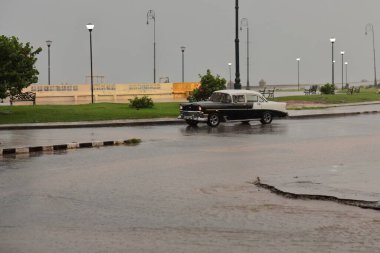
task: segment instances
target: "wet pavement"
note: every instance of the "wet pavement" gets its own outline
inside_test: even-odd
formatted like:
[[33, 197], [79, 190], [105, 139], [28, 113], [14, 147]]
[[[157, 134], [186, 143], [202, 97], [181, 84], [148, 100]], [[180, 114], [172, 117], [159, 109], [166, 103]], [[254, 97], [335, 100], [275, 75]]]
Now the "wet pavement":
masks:
[[203, 125], [193, 128], [182, 125], [66, 129], [8, 130], [0, 131], [1, 146], [19, 146], [53, 144], [88, 141], [139, 138], [144, 141], [136, 147], [107, 147], [52, 153], [0, 158], [0, 252], [380, 252], [380, 212], [330, 202], [287, 199], [258, 188], [250, 183], [258, 177], [265, 183], [271, 184], [283, 190], [299, 193], [332, 195], [347, 198], [371, 200], [380, 200], [379, 174], [380, 160], [377, 150], [380, 150], [380, 113], [347, 117], [273, 121], [272, 125], [264, 126], [255, 122], [250, 125], [224, 124], [214, 129]]

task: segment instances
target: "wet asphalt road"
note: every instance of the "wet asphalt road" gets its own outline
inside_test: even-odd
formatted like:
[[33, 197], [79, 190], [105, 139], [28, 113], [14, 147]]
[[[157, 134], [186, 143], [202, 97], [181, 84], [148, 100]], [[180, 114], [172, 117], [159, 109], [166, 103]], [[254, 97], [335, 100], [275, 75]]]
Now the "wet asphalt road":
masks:
[[345, 117], [302, 120], [286, 120], [274, 121], [269, 127], [254, 123], [250, 125], [226, 124], [214, 129], [205, 126], [190, 128], [183, 125], [167, 126], [105, 128], [0, 131], [1, 146], [21, 146], [124, 139], [141, 138], [143, 143], [134, 147], [122, 146], [75, 150], [57, 153], [4, 158], [0, 160], [0, 252], [201, 252], [380, 252], [380, 212], [328, 202], [285, 199], [249, 184], [259, 175], [262, 181], [292, 192], [322, 194], [378, 201], [380, 197], [379, 171], [380, 163], [380, 114]]

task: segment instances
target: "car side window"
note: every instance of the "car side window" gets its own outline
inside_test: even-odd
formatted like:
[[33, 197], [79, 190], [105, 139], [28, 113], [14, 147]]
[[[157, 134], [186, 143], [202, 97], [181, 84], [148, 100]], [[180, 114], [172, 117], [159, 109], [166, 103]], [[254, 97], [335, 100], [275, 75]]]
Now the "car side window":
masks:
[[236, 103], [245, 103], [245, 99], [244, 95], [233, 95], [233, 102]]
[[224, 103], [231, 103], [232, 101], [231, 96], [228, 94], [222, 94], [221, 102]]
[[247, 102], [250, 103], [254, 103], [259, 101], [259, 100], [257, 95], [248, 94], [247, 97]]

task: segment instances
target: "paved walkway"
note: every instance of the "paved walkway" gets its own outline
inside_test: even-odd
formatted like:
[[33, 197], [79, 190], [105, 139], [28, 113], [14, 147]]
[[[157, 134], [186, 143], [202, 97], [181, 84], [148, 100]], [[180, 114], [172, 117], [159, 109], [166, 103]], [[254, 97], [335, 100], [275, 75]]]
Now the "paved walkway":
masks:
[[[184, 121], [173, 118], [160, 118], [156, 119], [138, 119], [122, 120], [102, 121], [66, 122], [44, 123], [11, 124], [6, 124], [0, 125], [0, 130], [21, 129], [38, 129], [61, 128], [74, 128], [97, 127], [133, 126], [150, 125], [184, 124]], [[331, 105], [325, 109], [305, 110], [288, 110], [290, 120], [291, 119], [325, 117], [344, 116], [361, 114], [376, 113], [380, 113], [380, 102], [367, 102], [365, 103], [359, 103], [339, 105]]]

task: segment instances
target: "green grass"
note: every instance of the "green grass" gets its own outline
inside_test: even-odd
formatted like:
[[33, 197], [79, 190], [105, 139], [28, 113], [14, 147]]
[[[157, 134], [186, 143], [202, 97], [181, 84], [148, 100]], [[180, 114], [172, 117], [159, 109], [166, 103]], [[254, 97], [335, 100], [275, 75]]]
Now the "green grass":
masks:
[[[59, 122], [94, 121], [108, 120], [131, 119], [163, 118], [165, 117], [174, 118], [178, 116], [179, 112], [179, 103], [155, 103], [154, 107], [150, 109], [142, 109], [138, 110], [130, 108], [127, 104], [116, 104], [106, 103], [79, 105], [47, 105], [25, 106], [0, 106], [0, 124], [36, 123]], [[377, 89], [362, 89], [360, 93], [351, 95], [344, 94], [328, 95], [308, 95], [294, 96], [275, 98], [274, 101], [305, 101], [316, 102], [324, 104], [338, 104], [376, 101], [380, 101], [380, 94], [377, 94]], [[307, 109], [310, 107], [304, 107], [303, 109]]]
[[138, 110], [130, 108], [127, 104], [117, 104], [99, 103], [101, 104], [71, 105], [47, 105], [25, 106], [0, 106], [0, 124], [34, 123], [59, 122], [93, 121], [107, 120], [130, 119], [158, 118], [169, 117], [176, 117], [179, 113], [179, 103], [155, 103], [154, 107], [150, 109], [142, 109]]
[[302, 101], [315, 102], [325, 104], [337, 104], [352, 103], [365, 102], [380, 101], [380, 94], [377, 94], [377, 89], [361, 89], [360, 93], [351, 95], [348, 95], [344, 93], [332, 95], [310, 95], [294, 96], [280, 97], [273, 99], [276, 101], [280, 101], [284, 102], [289, 101]]

